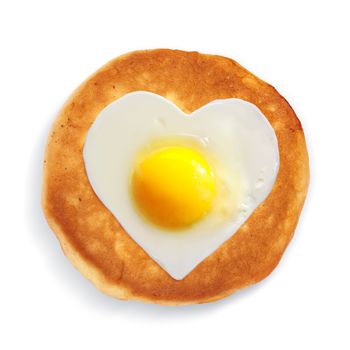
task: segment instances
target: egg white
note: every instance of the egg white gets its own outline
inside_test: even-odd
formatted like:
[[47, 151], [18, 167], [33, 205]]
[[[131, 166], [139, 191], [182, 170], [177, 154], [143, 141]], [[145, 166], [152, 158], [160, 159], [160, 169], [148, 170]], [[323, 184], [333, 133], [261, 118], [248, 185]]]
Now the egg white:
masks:
[[[112, 103], [102, 110], [89, 130], [83, 152], [87, 174], [92, 187], [99, 198], [112, 213], [131, 237], [165, 270], [175, 279], [181, 280], [196, 266], [233, 235], [271, 191], [277, 175], [279, 164], [279, 156], [277, 139], [273, 129], [263, 114], [254, 104], [238, 99], [216, 100], [188, 115], [165, 98], [148, 92], [139, 91], [128, 94]], [[157, 227], [146, 221], [135, 208], [130, 191], [129, 183], [136, 156], [139, 152], [158, 140], [191, 140], [199, 145], [214, 160], [214, 170], [224, 186], [213, 205], [213, 210], [199, 222], [179, 232], [174, 232]]]

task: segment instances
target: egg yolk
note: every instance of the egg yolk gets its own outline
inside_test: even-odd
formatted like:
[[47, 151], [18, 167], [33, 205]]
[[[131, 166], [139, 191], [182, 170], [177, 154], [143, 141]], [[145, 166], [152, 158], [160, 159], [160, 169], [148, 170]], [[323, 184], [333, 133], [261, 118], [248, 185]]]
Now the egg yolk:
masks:
[[131, 191], [136, 205], [143, 214], [150, 220], [157, 225], [169, 228], [183, 228], [194, 223], [207, 214], [210, 210], [215, 194], [215, 186], [214, 175], [208, 163], [200, 153], [190, 148], [177, 146], [175, 147], [165, 147], [151, 153], [145, 157], [136, 165], [131, 178]]

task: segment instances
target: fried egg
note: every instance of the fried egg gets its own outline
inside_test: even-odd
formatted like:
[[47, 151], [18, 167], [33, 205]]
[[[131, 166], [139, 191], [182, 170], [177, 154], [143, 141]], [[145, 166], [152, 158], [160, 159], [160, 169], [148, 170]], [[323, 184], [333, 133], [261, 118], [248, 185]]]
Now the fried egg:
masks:
[[152, 93], [140, 91], [128, 94], [112, 103], [101, 111], [88, 132], [83, 150], [86, 172], [92, 187], [98, 197], [111, 212], [129, 235], [166, 271], [175, 279], [181, 280], [202, 261], [234, 234], [272, 190], [278, 172], [279, 158], [277, 139], [273, 129], [261, 111], [251, 103], [235, 98], [214, 101], [190, 114], [185, 113], [167, 99]]

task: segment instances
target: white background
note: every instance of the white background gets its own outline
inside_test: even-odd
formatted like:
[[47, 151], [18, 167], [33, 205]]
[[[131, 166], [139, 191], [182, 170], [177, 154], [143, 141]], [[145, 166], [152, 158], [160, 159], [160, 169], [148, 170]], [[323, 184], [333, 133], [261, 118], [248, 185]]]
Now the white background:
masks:
[[[5, 349], [221, 349], [298, 349], [307, 347], [321, 349], [349, 349], [350, 345], [350, 223], [350, 173], [349, 169], [350, 137], [350, 53], [350, 10], [346, 8], [347, 1], [189, 1], [33, 1], [0, 1], [0, 36], [1, 176], [0, 291], [0, 348]], [[174, 308], [113, 300], [101, 294], [75, 270], [64, 256], [54, 235], [48, 228], [40, 209], [41, 164], [48, 130], [61, 105], [69, 95], [85, 78], [110, 59], [131, 50], [159, 47], [184, 49], [224, 55], [235, 59], [258, 76], [272, 84], [289, 100], [302, 122], [307, 138], [311, 164], [311, 185], [308, 198], [294, 238], [280, 264], [270, 277], [257, 285], [216, 303]]]

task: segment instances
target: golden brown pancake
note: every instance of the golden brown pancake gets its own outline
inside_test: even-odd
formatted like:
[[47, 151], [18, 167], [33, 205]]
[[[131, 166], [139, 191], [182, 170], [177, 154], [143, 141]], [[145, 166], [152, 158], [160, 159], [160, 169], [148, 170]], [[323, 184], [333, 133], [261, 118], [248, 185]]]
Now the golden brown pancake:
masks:
[[[301, 124], [289, 104], [273, 87], [256, 77], [233, 60], [219, 56], [173, 50], [161, 49], [133, 52], [112, 60], [87, 79], [73, 94], [63, 107], [56, 120], [49, 137], [44, 164], [44, 175], [42, 203], [47, 220], [60, 241], [63, 250], [75, 267], [104, 293], [120, 299], [130, 299], [154, 303], [174, 305], [210, 302], [227, 296], [234, 292], [257, 282], [269, 275], [276, 266], [292, 237], [306, 196], [309, 179], [308, 156]], [[178, 281], [169, 276], [128, 234], [94, 193], [86, 174], [82, 152], [87, 132], [101, 110], [115, 100], [127, 93], [140, 90], [156, 93], [170, 100], [185, 112], [190, 113], [216, 99], [239, 98], [257, 105], [274, 128], [279, 143], [280, 163], [278, 177], [270, 194], [233, 236], [223, 244], [182, 280]]]

